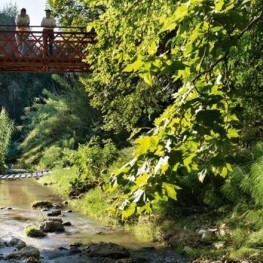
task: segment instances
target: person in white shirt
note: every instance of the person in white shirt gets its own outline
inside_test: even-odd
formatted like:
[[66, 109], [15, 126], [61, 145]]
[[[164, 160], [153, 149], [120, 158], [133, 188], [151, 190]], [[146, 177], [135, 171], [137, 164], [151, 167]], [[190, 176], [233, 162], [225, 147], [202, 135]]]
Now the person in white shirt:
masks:
[[18, 14], [15, 20], [16, 26], [16, 32], [15, 37], [18, 48], [18, 49], [23, 55], [26, 54], [27, 50], [27, 43], [28, 35], [30, 20], [29, 16], [26, 13], [26, 9], [24, 8], [22, 8], [20, 12], [20, 14]]
[[53, 54], [53, 50], [54, 34], [54, 29], [56, 26], [56, 22], [54, 18], [54, 17], [51, 16], [51, 11], [50, 9], [46, 9], [45, 12], [46, 12], [46, 16], [42, 19], [41, 24], [41, 25], [43, 28], [43, 37], [44, 51], [46, 56], [51, 55]]

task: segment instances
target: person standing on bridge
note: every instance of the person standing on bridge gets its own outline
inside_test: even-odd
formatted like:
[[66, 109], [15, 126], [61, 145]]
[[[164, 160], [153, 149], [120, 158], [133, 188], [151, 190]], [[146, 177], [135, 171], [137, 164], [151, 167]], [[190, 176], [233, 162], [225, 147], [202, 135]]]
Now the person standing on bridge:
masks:
[[15, 20], [16, 26], [16, 32], [15, 37], [18, 48], [18, 49], [22, 55], [26, 54], [27, 50], [27, 43], [28, 35], [30, 20], [29, 16], [26, 13], [26, 9], [24, 8], [22, 8], [20, 12], [20, 14], [18, 14]]
[[42, 19], [41, 25], [43, 28], [43, 37], [44, 51], [44, 55], [48, 56], [53, 54], [53, 50], [54, 34], [54, 29], [56, 26], [56, 22], [53, 16], [51, 16], [51, 11], [50, 9], [46, 9], [45, 12], [46, 12], [46, 16]]

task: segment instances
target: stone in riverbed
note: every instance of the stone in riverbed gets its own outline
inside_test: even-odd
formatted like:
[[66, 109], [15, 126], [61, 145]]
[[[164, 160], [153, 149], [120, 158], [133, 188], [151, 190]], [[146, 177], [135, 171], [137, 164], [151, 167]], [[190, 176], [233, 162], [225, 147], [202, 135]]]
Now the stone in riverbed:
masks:
[[34, 208], [41, 208], [39, 209], [46, 208], [52, 208], [53, 206], [53, 204], [49, 201], [35, 201], [32, 206]]
[[91, 243], [85, 250], [90, 257], [101, 257], [105, 258], [120, 259], [127, 258], [131, 255], [130, 254], [129, 250], [124, 247], [110, 242], [110, 243], [101, 242], [97, 244]]
[[60, 218], [53, 217], [55, 218], [51, 217], [50, 217], [48, 218], [43, 220], [43, 222], [50, 221], [54, 221], [58, 222], [63, 223], [63, 220]]
[[64, 232], [65, 230], [65, 229], [62, 223], [61, 222], [53, 221], [47, 221], [43, 222], [40, 226], [40, 230], [42, 230], [44, 232]]
[[1, 238], [0, 239], [0, 248], [5, 247], [8, 245], [6, 241]]
[[39, 250], [31, 246], [26, 246], [28, 247], [23, 247], [22, 249], [9, 254], [4, 258], [9, 259], [17, 259], [28, 258], [33, 257], [31, 258], [39, 259], [40, 254]]
[[42, 230], [38, 229], [38, 227], [34, 225], [30, 225], [26, 226], [26, 227], [24, 231], [27, 236], [32, 237], [38, 238], [45, 237], [46, 235]]
[[57, 216], [61, 215], [61, 210], [54, 210], [48, 213], [47, 212], [47, 216]]
[[24, 247], [26, 247], [26, 243], [23, 241], [17, 238], [12, 238], [9, 242], [9, 244], [7, 245], [11, 246], [16, 247], [14, 248], [20, 249]]

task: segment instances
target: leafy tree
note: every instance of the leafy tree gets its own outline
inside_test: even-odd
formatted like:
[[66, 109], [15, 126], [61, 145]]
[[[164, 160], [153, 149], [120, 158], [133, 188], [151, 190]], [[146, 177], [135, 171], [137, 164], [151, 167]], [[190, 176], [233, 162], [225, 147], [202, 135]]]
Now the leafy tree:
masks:
[[238, 44], [238, 46], [235, 51], [237, 55], [229, 62], [232, 66], [232, 72], [231, 74], [235, 82], [235, 94], [237, 106], [236, 109], [239, 115], [240, 123], [239, 128], [243, 146], [252, 146], [263, 136], [263, 120], [261, 112], [263, 100], [262, 88], [263, 88], [263, 58], [262, 54], [263, 46], [262, 40], [263, 36], [263, 22], [256, 24], [250, 31], [245, 34]]
[[5, 107], [11, 118], [18, 124], [20, 123], [20, 119], [24, 112], [24, 108], [33, 104], [34, 98], [40, 95], [43, 89], [52, 90], [56, 90], [57, 86], [53, 80], [52, 81], [51, 75], [46, 74], [32, 73], [16, 73], [2, 72], [0, 75], [0, 106]]
[[5, 110], [4, 111], [3, 107], [0, 113], [0, 171], [2, 172], [5, 168], [5, 159], [9, 144], [11, 136], [13, 129], [14, 128], [13, 123], [9, 118]]
[[44, 91], [43, 96], [37, 99], [36, 100], [32, 107], [28, 108], [24, 117], [24, 123], [25, 121], [24, 130], [25, 136], [20, 146], [23, 153], [21, 160], [22, 163], [33, 164], [37, 164], [44, 151], [45, 150], [50, 147], [58, 146], [63, 148], [76, 149], [79, 143], [83, 143], [86, 142], [87, 138], [99, 133], [100, 114], [89, 105], [89, 99], [82, 86], [77, 79], [69, 75], [64, 78], [59, 77], [55, 77], [57, 82], [65, 89], [58, 94]]
[[97, 6], [97, 8], [93, 9], [94, 10], [90, 9], [88, 3], [85, 1], [63, 0], [49, 0], [48, 2], [51, 7], [56, 15], [59, 21], [59, 23], [63, 26], [86, 26], [86, 23], [96, 18], [102, 11], [103, 13], [103, 9], [101, 6]]
[[[0, 10], [0, 24], [3, 25], [15, 25], [15, 18], [17, 13], [17, 9], [16, 5], [12, 5], [11, 4], [4, 6], [5, 7]], [[0, 28], [2, 29], [1, 30], [5, 29], [5, 30], [9, 29], [10, 30], [14, 30], [14, 28], [10, 28], [5, 26]]]
[[[133, 160], [114, 174], [112, 178], [112, 187], [124, 189], [120, 199], [123, 218], [127, 217], [135, 213], [151, 212], [153, 205], [168, 198], [176, 199], [177, 192], [180, 187], [180, 178], [186, 176], [197, 176], [201, 182], [209, 174], [219, 175], [225, 177], [231, 170], [231, 165], [227, 162], [227, 158], [233, 148], [233, 139], [238, 138], [236, 110], [233, 67], [230, 63], [237, 54], [243, 55], [246, 51], [246, 47], [240, 44], [246, 36], [262, 19], [262, 4], [258, 1], [205, 1], [201, 0], [187, 1], [153, 1], [144, 0], [138, 5], [136, 1], [103, 1], [98, 2], [105, 6], [105, 12], [90, 25], [96, 30], [98, 43], [90, 48], [90, 56], [86, 59], [93, 67], [92, 78], [84, 81], [87, 87], [88, 92], [95, 96], [95, 88], [99, 92], [94, 103], [102, 104], [97, 97], [101, 96], [105, 100], [106, 95], [110, 97], [111, 103], [117, 104], [117, 100], [123, 102], [129, 93], [135, 94], [133, 82], [137, 83], [139, 77], [150, 87], [154, 89], [157, 84], [160, 92], [163, 85], [158, 85], [158, 79], [163, 76], [170, 76], [170, 80], [177, 81], [181, 84], [179, 89], [174, 88], [174, 101], [155, 122], [155, 128], [135, 141], [136, 148]], [[97, 1], [90, 1], [90, 5], [96, 6]], [[108, 109], [110, 103], [105, 105]]]

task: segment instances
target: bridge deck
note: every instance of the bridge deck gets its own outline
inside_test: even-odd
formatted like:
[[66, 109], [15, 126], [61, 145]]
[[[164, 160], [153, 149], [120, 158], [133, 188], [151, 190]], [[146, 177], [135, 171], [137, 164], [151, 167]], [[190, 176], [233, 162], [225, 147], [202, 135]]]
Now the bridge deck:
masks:
[[[83, 61], [88, 54], [87, 45], [95, 43], [95, 33], [88, 33], [82, 28], [57, 28], [54, 32], [54, 40], [52, 44], [52, 54], [49, 53], [49, 44], [44, 46], [42, 29], [34, 30], [28, 31], [18, 32], [13, 28], [9, 26], [8, 29], [3, 29], [0, 24], [0, 71], [31, 72], [45, 72], [49, 73], [58, 72], [85, 72], [89, 71], [89, 65]], [[15, 38], [17, 34], [25, 40], [23, 41], [24, 49], [23, 53], [20, 53], [21, 47], [17, 45]]]

